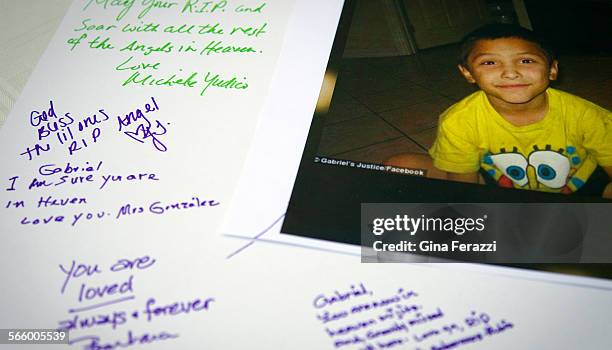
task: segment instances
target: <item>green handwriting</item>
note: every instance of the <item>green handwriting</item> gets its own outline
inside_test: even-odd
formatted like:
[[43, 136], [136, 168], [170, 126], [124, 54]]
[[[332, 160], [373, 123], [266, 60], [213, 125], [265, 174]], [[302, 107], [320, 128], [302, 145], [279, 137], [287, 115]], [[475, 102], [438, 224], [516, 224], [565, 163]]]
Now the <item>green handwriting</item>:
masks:
[[[181, 87], [194, 88], [198, 83], [197, 76], [198, 72], [192, 72], [189, 76], [180, 69], [180, 73], [175, 73], [162, 77], [141, 73], [138, 69], [142, 68], [135, 67], [137, 71], [131, 74], [122, 84], [122, 86], [134, 85], [149, 86]], [[209, 88], [218, 88], [228, 90], [244, 90], [250, 88], [246, 76], [239, 80], [235, 75], [228, 79], [212, 72], [207, 72], [203, 82], [203, 87], [200, 92], [200, 96], [204, 96]], [[120, 70], [130, 70], [134, 67], [130, 68], [125, 67]], [[118, 69], [125, 61], [117, 67]]]
[[[119, 21], [123, 19], [133, 7], [135, 0], [87, 0], [87, 3], [83, 9], [83, 11], [87, 10], [91, 5], [95, 3], [96, 5], [101, 6], [105, 9], [109, 7], [117, 7], [122, 8], [116, 17], [116, 20]], [[159, 0], [142, 0], [140, 4], [143, 7], [141, 11], [139, 12], [138, 17], [140, 19], [144, 18], [152, 9], [168, 9], [178, 5], [178, 3], [174, 2]]]
[[147, 15], [151, 9], [155, 8], [162, 9], [167, 9], [177, 5], [177, 3], [176, 2], [172, 2], [157, 0], [143, 0], [142, 3], [144, 7], [144, 9], [139, 13], [138, 18], [140, 19]]
[[257, 52], [254, 48], [250, 47], [231, 46], [231, 45], [224, 46], [222, 41], [212, 41], [207, 44], [207, 46], [200, 51], [200, 55], [206, 54], [207, 56], [212, 54], [231, 53], [255, 53]]
[[133, 25], [129, 23], [125, 24], [121, 30], [123, 32], [157, 32], [159, 27], [159, 24], [155, 23], [149, 23], [145, 24], [141, 22], [141, 24], [139, 25]]
[[257, 28], [251, 27], [234, 27], [230, 33], [230, 35], [234, 35], [235, 33], [242, 34], [249, 36], [253, 36], [258, 37], [263, 34], [267, 32], [265, 29], [267, 27], [267, 23], [264, 23], [263, 25]]
[[143, 63], [145, 62], [135, 64], [132, 62], [133, 56], [130, 56], [130, 57], [115, 67], [115, 70], [119, 71], [128, 70], [138, 70], [142, 69], [144, 70], [150, 68], [156, 70], [159, 68], [160, 64], [159, 62], [156, 62], [152, 64], [150, 63]]
[[[184, 73], [175, 73], [170, 76], [160, 78], [152, 75], [153, 74], [143, 75], [140, 71], [136, 71], [122, 83], [122, 86], [126, 86], [132, 84], [144, 86], [165, 86], [169, 87], [180, 86], [189, 88], [193, 88], [198, 82], [196, 79], [198, 73], [194, 72], [186, 78], [184, 76], [177, 78], [177, 74], [187, 75]], [[183, 71], [180, 68], [179, 71]]]
[[169, 53], [173, 51], [174, 47], [171, 42], [167, 42], [161, 46], [148, 46], [145, 44], [139, 44], [136, 39], [129, 44], [121, 49], [119, 51], [135, 51], [142, 52], [146, 56], [147, 56], [154, 52]]
[[121, 20], [131, 9], [133, 7], [135, 0], [89, 0], [83, 9], [83, 11], [87, 10], [92, 3], [103, 6], [104, 9], [107, 9], [109, 6], [114, 7], [121, 7], [120, 11], [116, 18], [117, 21]]
[[200, 91], [200, 96], [203, 96], [209, 87], [214, 87], [226, 89], [233, 89], [240, 90], [246, 89], [250, 86], [246, 81], [246, 77], [244, 77], [242, 82], [238, 80], [235, 76], [229, 79], [221, 78], [219, 74], [215, 74], [211, 72], [207, 72], [204, 79], [205, 87]]
[[83, 33], [79, 38], [69, 38], [67, 41], [68, 45], [69, 44], [71, 52], [75, 47], [80, 44], [83, 39], [87, 38], [87, 34]]
[[256, 7], [253, 8], [244, 6], [245, 5], [239, 5], [237, 8], [236, 6], [235, 12], [242, 13], [261, 13], [263, 12], [263, 8], [267, 5], [266, 4], [265, 2], [260, 5]]
[[227, 1], [225, 0], [216, 1], [202, 0], [203, 1], [197, 0], [186, 0], [185, 4], [182, 9], [180, 13], [213, 13], [219, 11], [224, 12], [227, 5]]
[[[198, 50], [198, 49], [192, 46], [191, 45], [191, 44], [186, 44], [188, 45], [182, 45], [178, 48], [178, 52], [197, 52]], [[195, 42], [193, 40], [192, 43], [193, 44], [195, 44]]]
[[166, 33], [191, 34], [192, 34], [192, 30], [197, 27], [194, 25], [183, 24], [179, 26], [174, 26], [172, 25], [165, 27], [163, 31]]
[[[197, 25], [182, 23], [184, 24], [170, 25], [166, 26], [161, 29], [162, 32], [174, 34], [213, 34], [217, 35], [224, 34], [223, 28], [220, 28], [220, 23], [201, 25]], [[160, 32], [160, 24], [152, 22], [146, 24], [141, 22], [140, 24], [134, 24], [128, 23], [123, 26], [121, 30], [123, 32], [134, 32], [138, 33], [149, 32]]]
[[[209, 0], [185, 0], [180, 12], [181, 14], [190, 13], [207, 13], [224, 12], [228, 5], [228, 1], [224, 0], [213, 1]], [[93, 4], [103, 7], [104, 9], [113, 8], [118, 8], [119, 12], [115, 19], [120, 21], [130, 12], [134, 5], [135, 0], [85, 0], [86, 3], [82, 10], [85, 11]], [[141, 0], [139, 5], [142, 7], [136, 18], [141, 19], [148, 15], [154, 9], [169, 9], [174, 7], [178, 8], [178, 2], [173, 1], [155, 0]], [[253, 7], [243, 5], [239, 5], [233, 9], [235, 13], [247, 13], [260, 14], [264, 12], [264, 8], [268, 5], [263, 1], [260, 5]], [[99, 28], [95, 26], [89, 29], [86, 28], [92, 25], [82, 24], [86, 27], [78, 30], [108, 30], [103, 26]]]
[[91, 21], [91, 18], [87, 18], [82, 21], [82, 26], [76, 29], [73, 30], [76, 31], [81, 31], [85, 30], [87, 31], [94, 30], [98, 31], [102, 30], [106, 31], [111, 29], [116, 28], [116, 25], [111, 25], [97, 24], [99, 25], [93, 24], [89, 24], [87, 23]]
[[198, 34], [216, 34], [214, 35], [224, 34], [224, 32], [222, 28], [217, 28], [221, 25], [218, 23], [216, 23], [212, 26], [209, 24], [199, 26]]
[[[178, 44], [171, 41], [168, 41], [160, 45], [151, 45], [133, 39], [130, 43], [120, 48], [119, 52], [129, 52], [140, 53], [146, 56], [156, 53], [171, 53], [175, 52], [186, 53], [193, 53], [208, 56], [215, 54], [242, 54], [263, 53], [250, 46], [239, 46], [227, 45], [222, 41], [218, 41], [214, 40], [207, 43], [205, 47], [200, 46], [194, 41], [188, 44]], [[105, 37], [97, 36], [91, 40], [87, 41], [88, 47], [92, 49], [108, 50], [116, 48], [112, 42], [110, 37]], [[69, 46], [71, 51], [89, 36], [85, 33], [79, 37], [71, 38], [67, 40]]]
[[101, 41], [100, 36], [97, 36], [96, 38], [88, 42], [90, 48], [95, 49], [104, 49], [102, 50], [110, 49], [114, 49], [114, 46], [110, 43], [110, 39], [111, 38], [107, 37]]

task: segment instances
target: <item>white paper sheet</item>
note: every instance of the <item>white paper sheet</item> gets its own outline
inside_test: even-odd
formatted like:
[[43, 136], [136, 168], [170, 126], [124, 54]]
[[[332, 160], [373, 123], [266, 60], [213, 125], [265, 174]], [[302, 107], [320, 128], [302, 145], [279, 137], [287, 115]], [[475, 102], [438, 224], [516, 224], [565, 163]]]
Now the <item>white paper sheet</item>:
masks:
[[450, 269], [445, 265], [411, 264], [360, 264], [358, 258], [335, 253], [310, 250], [297, 247], [259, 243], [230, 259], [235, 266], [239, 266], [252, 285], [264, 285], [270, 288], [249, 288], [248, 296], [253, 301], [248, 312], [259, 315], [256, 323], [251, 316], [241, 319], [239, 324], [248, 329], [254, 344], [262, 344], [257, 348], [342, 349], [412, 349], [576, 349], [581, 348], [606, 349], [610, 347], [609, 331], [612, 323], [608, 316], [612, 301], [609, 290], [554, 284], [545, 281], [527, 280], [489, 274], [478, 271]]
[[[296, 15], [292, 17], [286, 42], [273, 81], [270, 99], [263, 109], [264, 113], [257, 130], [257, 137], [252, 146], [244, 170], [254, 175], [241, 178], [236, 191], [237, 200], [233, 202], [223, 229], [223, 233], [253, 236], [257, 231], [266, 227], [285, 213], [322, 83], [333, 41], [344, 2], [343, 0], [315, 0], [296, 3]], [[297, 79], [300, 83], [292, 86]]]
[[238, 275], [217, 264], [227, 251], [218, 238], [218, 226], [226, 212], [250, 144], [284, 38], [286, 23], [292, 12], [293, 1], [125, 1], [77, 1], [73, 3], [10, 114], [0, 136], [2, 152], [0, 211], [0, 262], [2, 269], [0, 328], [68, 328], [75, 346], [95, 348], [95, 344], [151, 342], [151, 347], [193, 348], [198, 344], [215, 344], [215, 339], [188, 325], [196, 323], [209, 330], [224, 317], [223, 306], [235, 294], [222, 283], [227, 276]]

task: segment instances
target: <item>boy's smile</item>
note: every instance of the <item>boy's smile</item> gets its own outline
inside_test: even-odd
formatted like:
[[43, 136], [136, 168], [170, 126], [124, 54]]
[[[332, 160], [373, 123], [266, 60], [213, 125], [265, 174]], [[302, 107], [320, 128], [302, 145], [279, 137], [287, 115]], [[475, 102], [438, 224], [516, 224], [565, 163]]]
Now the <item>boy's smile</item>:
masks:
[[471, 83], [476, 83], [485, 93], [492, 104], [512, 109], [540, 105], [546, 101], [545, 92], [549, 85], [550, 80], [556, 80], [558, 69], [556, 60], [549, 64], [546, 54], [536, 44], [519, 38], [501, 38], [492, 40], [486, 39], [477, 41], [468, 57], [468, 67], [458, 65], [462, 75]]

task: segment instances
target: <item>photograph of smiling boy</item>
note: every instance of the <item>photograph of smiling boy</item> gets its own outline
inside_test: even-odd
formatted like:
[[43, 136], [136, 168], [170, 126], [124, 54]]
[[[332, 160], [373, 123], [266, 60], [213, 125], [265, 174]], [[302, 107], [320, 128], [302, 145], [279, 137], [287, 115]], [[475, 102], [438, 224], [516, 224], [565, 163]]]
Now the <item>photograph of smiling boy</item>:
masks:
[[479, 90], [450, 107], [441, 115], [436, 139], [429, 151], [430, 158], [425, 155], [402, 154], [387, 160], [387, 164], [405, 167], [420, 167], [430, 170], [430, 177], [473, 183], [486, 182], [505, 187], [571, 194], [575, 192], [612, 198], [612, 116], [609, 111], [579, 97], [549, 87], [551, 81], [556, 79], [558, 74], [558, 62], [553, 51], [535, 33], [521, 27], [505, 24], [489, 24], [470, 33], [461, 42], [458, 69], [467, 81], [478, 86]]

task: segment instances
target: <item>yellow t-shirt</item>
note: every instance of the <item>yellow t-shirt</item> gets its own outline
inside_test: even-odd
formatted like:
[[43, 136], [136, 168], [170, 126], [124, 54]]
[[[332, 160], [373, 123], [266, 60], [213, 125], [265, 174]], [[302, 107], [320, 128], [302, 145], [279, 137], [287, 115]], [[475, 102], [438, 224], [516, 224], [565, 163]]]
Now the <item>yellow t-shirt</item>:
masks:
[[481, 167], [486, 171], [502, 186], [552, 192], [575, 191], [583, 185], [598, 165], [605, 166], [612, 166], [612, 115], [609, 111], [579, 97], [550, 88], [546, 92], [548, 96], [549, 108], [544, 118], [536, 123], [524, 126], [515, 126], [503, 118], [490, 104], [484, 92], [480, 91], [472, 94], [449, 108], [441, 115], [436, 140], [429, 152], [433, 159], [436, 167], [442, 170], [455, 173], [464, 173], [475, 172]]

